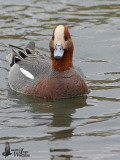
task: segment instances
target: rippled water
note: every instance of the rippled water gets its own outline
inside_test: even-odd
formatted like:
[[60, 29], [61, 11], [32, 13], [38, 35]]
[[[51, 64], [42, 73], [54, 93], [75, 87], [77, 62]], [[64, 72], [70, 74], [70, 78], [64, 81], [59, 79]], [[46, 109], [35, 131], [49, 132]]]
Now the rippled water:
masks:
[[[53, 28], [58, 24], [63, 24], [68, 26], [75, 46], [74, 53], [74, 64], [81, 67], [87, 78], [87, 83], [89, 87], [89, 95], [77, 98], [62, 100], [45, 100], [38, 98], [34, 98], [16, 93], [9, 88], [8, 81], [9, 64], [6, 62], [5, 58], [9, 51], [0, 45], [0, 159], [3, 159], [2, 152], [4, 152], [5, 146], [5, 142], [8, 141], [12, 150], [22, 148], [30, 153], [30, 157], [19, 157], [19, 159], [44, 160], [75, 160], [79, 159], [86, 160], [119, 160], [120, 156], [120, 0], [73, 0], [50, 0], [19, 0], [15, 1], [11, 0], [0, 0], [0, 43], [9, 44], [14, 44], [21, 47], [25, 46], [31, 40], [36, 42], [36, 46], [41, 52], [49, 55], [49, 40], [50, 40]], [[7, 159], [17, 159], [13, 151], [11, 151], [12, 155], [8, 155]]]

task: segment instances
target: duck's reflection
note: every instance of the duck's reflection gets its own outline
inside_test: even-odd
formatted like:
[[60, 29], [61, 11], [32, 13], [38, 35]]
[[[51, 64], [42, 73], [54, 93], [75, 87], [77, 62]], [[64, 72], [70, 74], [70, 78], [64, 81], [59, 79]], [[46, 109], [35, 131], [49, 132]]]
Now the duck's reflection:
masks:
[[[77, 109], [87, 106], [86, 100], [87, 98], [87, 96], [83, 96], [76, 98], [69, 99], [53, 100], [48, 100], [26, 96], [17, 93], [17, 95], [16, 94], [15, 92], [11, 92], [14, 94], [10, 94], [10, 98], [12, 95], [12, 98], [17, 96], [17, 101], [18, 108], [22, 103], [25, 103], [30, 106], [31, 110], [31, 112], [35, 113], [39, 113], [47, 116], [45, 120], [45, 121], [49, 119], [49, 123], [45, 124], [48, 126], [48, 133], [46, 134], [50, 135], [48, 141], [49, 141], [50, 149], [49, 148], [51, 155], [51, 160], [60, 159], [66, 159], [68, 160], [72, 158], [70, 145], [65, 145], [66, 139], [67, 141], [73, 136], [73, 132], [75, 128], [71, 125], [74, 119], [73, 116]], [[35, 114], [33, 115], [38, 117], [32, 117], [34, 118], [38, 118], [39, 114]]]
[[56, 160], [65, 159], [69, 160], [73, 157], [72, 154], [71, 146], [67, 145], [66, 144], [73, 135], [73, 132], [75, 128], [71, 125], [74, 119], [73, 116], [77, 109], [87, 106], [86, 99], [87, 98], [86, 96], [82, 96], [82, 97], [70, 99], [57, 100], [55, 101], [44, 102], [44, 105], [46, 105], [50, 107], [45, 108], [47, 107], [43, 106], [45, 107], [40, 107], [34, 106], [33, 109], [36, 112], [48, 113], [52, 114], [52, 120], [48, 126], [48, 134], [52, 135], [51, 136], [51, 138], [49, 139], [51, 158], [51, 160]]

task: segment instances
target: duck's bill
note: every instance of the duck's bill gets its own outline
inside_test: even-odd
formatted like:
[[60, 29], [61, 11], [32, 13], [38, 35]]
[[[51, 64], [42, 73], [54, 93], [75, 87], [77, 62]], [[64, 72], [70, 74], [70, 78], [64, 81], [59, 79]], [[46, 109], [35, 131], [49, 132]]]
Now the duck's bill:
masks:
[[54, 52], [54, 57], [57, 61], [58, 60], [62, 59], [64, 54], [64, 50], [62, 46], [63, 45], [56, 45]]

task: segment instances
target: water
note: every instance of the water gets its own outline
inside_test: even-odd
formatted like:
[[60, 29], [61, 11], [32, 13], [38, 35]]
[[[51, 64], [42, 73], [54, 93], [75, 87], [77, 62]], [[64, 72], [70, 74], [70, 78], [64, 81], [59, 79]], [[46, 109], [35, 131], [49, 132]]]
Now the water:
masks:
[[89, 95], [77, 98], [62, 100], [46, 100], [38, 98], [34, 98], [16, 93], [9, 88], [8, 81], [9, 64], [6, 62], [5, 58], [9, 51], [0, 45], [0, 159], [3, 159], [2, 152], [4, 152], [5, 146], [5, 142], [9, 141], [12, 155], [7, 156], [7, 159], [16, 159], [16, 155], [14, 155], [15, 149], [24, 148], [24, 151], [28, 151], [29, 157], [19, 157], [19, 159], [42, 160], [75, 160], [79, 159], [84, 160], [119, 160], [120, 156], [120, 64], [120, 0], [114, 0], [63, 0], [60, 1], [56, 0], [20, 0], [14, 1], [0, 0], [0, 43], [9, 44], [13, 44], [22, 47], [30, 41], [35, 41], [37, 49], [39, 49], [41, 53], [49, 55], [49, 41], [51, 37], [53, 28], [58, 24], [64, 24], [69, 28], [74, 44], [74, 64], [81, 67], [87, 78], [87, 83], [89, 87]]

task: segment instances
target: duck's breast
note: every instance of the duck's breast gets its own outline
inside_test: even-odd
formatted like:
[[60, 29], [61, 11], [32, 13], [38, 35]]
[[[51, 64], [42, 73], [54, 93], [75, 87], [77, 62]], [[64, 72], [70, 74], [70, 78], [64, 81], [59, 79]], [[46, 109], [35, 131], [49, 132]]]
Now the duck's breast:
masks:
[[40, 97], [53, 98], [69, 98], [79, 96], [87, 93], [88, 91], [87, 87], [83, 79], [75, 72], [71, 73], [70, 71], [69, 73], [67, 72], [62, 73], [54, 72], [55, 73], [52, 72], [48, 79], [46, 79], [43, 77], [32, 87], [34, 88], [28, 89], [26, 93], [32, 95]]
[[51, 98], [67, 98], [76, 97], [81, 95], [86, 94], [88, 93], [88, 89], [84, 81], [78, 74], [75, 74], [70, 77], [66, 77], [58, 78], [57, 77], [49, 80], [48, 83], [49, 89], [50, 87], [51, 94]]

